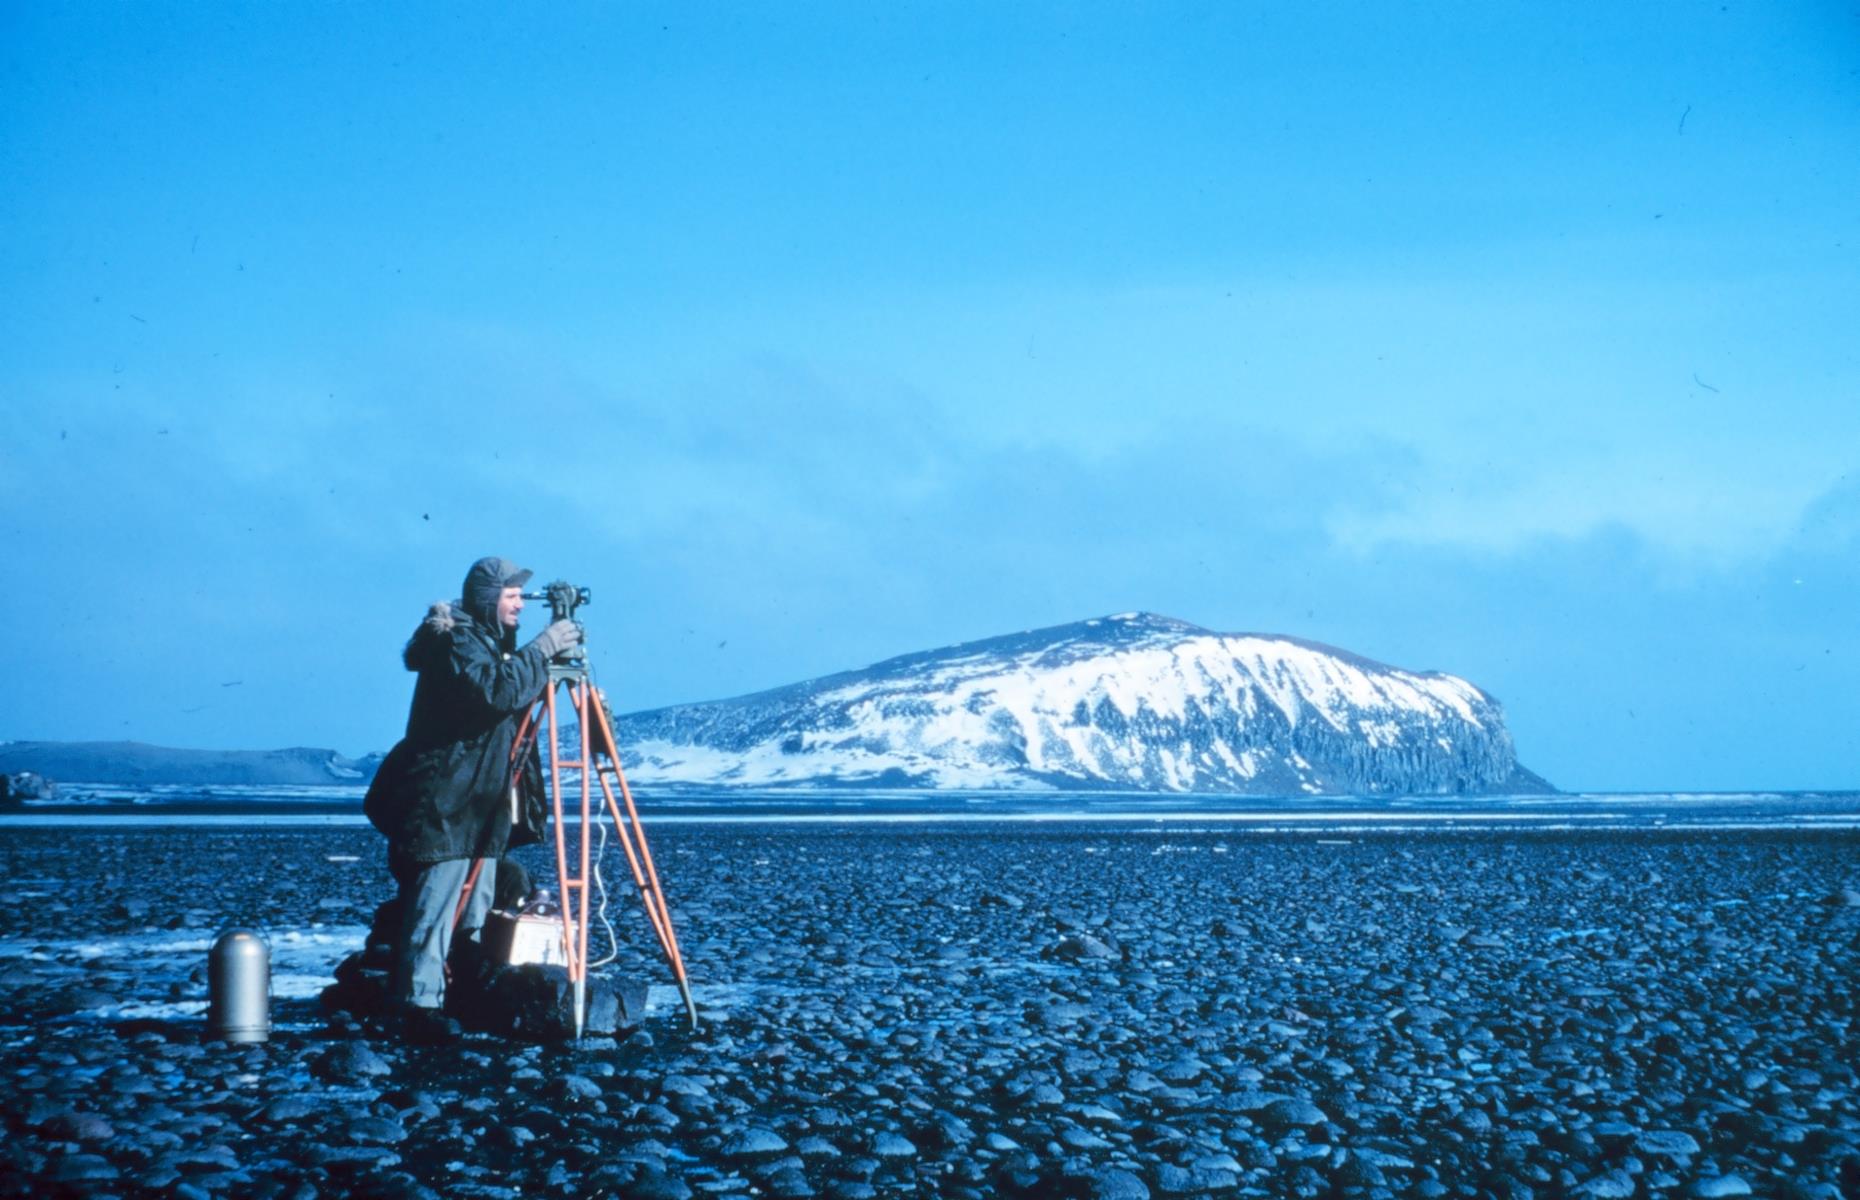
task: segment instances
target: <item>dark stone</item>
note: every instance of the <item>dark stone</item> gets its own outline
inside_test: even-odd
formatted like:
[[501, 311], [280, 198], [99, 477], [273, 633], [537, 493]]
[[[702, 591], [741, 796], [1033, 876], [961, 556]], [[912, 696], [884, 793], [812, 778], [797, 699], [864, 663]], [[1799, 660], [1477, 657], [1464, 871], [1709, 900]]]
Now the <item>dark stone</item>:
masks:
[[1314, 1105], [1307, 1101], [1296, 1097], [1288, 1097], [1272, 1101], [1260, 1112], [1260, 1119], [1266, 1128], [1277, 1131], [1314, 1126], [1327, 1120], [1326, 1115]]
[[385, 1017], [393, 1008], [390, 992], [390, 975], [388, 969], [365, 966], [366, 954], [355, 954], [344, 959], [335, 970], [335, 982], [323, 989], [319, 997], [319, 1004], [326, 1015], [344, 1013], [362, 1017]]
[[98, 1114], [68, 1111], [52, 1117], [40, 1125], [40, 1131], [50, 1140], [85, 1142], [100, 1142], [108, 1140], [116, 1135], [116, 1130], [108, 1120]]
[[770, 1156], [787, 1152], [789, 1148], [788, 1143], [773, 1131], [758, 1127], [749, 1127], [725, 1142], [720, 1151], [724, 1158], [738, 1160]]
[[392, 1145], [403, 1141], [407, 1136], [405, 1128], [397, 1121], [379, 1117], [363, 1117], [350, 1122], [343, 1128], [348, 1141], [368, 1145]]
[[339, 1083], [352, 1083], [391, 1074], [392, 1068], [381, 1056], [359, 1041], [339, 1043], [314, 1063], [312, 1069], [320, 1078]]
[[1102, 939], [1088, 934], [1075, 933], [1064, 936], [1050, 951], [1052, 957], [1073, 961], [1114, 959], [1118, 957], [1118, 951]]
[[454, 1044], [463, 1037], [463, 1028], [459, 1021], [436, 1009], [417, 1007], [409, 1007], [402, 1010], [398, 1017], [396, 1030], [403, 1041], [416, 1045], [441, 1046]]
[[669, 1174], [653, 1172], [639, 1174], [626, 1189], [624, 1194], [631, 1200], [689, 1200], [693, 1195], [692, 1189], [684, 1180]]
[[817, 1194], [807, 1179], [805, 1171], [797, 1167], [789, 1166], [775, 1172], [766, 1179], [766, 1189], [769, 1195], [779, 1200], [804, 1200]]
[[101, 1156], [85, 1153], [67, 1155], [57, 1160], [51, 1171], [51, 1179], [61, 1183], [88, 1183], [112, 1181], [120, 1178], [120, 1172]]
[[1362, 1188], [1381, 1187], [1386, 1184], [1386, 1178], [1378, 1165], [1361, 1154], [1349, 1153], [1334, 1167], [1333, 1180], [1338, 1186], [1348, 1188]]
[[1105, 1167], [1092, 1172], [1085, 1177], [1083, 1191], [1088, 1200], [1150, 1200], [1151, 1191], [1141, 1178], [1128, 1170], [1112, 1167]]
[[[448, 1009], [470, 1030], [534, 1042], [558, 1042], [574, 1039], [574, 989], [565, 967], [557, 965], [523, 964], [492, 969], [482, 989], [458, 986], [457, 978], [448, 995]], [[629, 981], [614, 988], [597, 979], [587, 981], [583, 1035], [610, 1037], [633, 1030], [643, 1020], [647, 990], [645, 984]]]
[[337, 1170], [378, 1169], [399, 1164], [402, 1160], [398, 1154], [383, 1147], [357, 1145], [353, 1146], [335, 1147], [314, 1143], [306, 1149], [304, 1157], [310, 1165]]
[[1576, 1196], [1590, 1197], [1594, 1200], [1624, 1200], [1635, 1195], [1637, 1187], [1634, 1177], [1622, 1169], [1612, 1169], [1597, 1174], [1577, 1185], [1573, 1191]]
[[643, 1105], [632, 1114], [634, 1120], [645, 1125], [662, 1130], [674, 1129], [681, 1124], [681, 1118], [662, 1104], [655, 1103]]
[[1475, 1108], [1465, 1108], [1455, 1115], [1451, 1122], [1452, 1127], [1471, 1138], [1482, 1138], [1490, 1134], [1494, 1125], [1490, 1116], [1481, 1109]]
[[292, 1124], [314, 1116], [320, 1111], [319, 1106], [299, 1097], [283, 1097], [269, 1103], [257, 1112], [256, 1119], [267, 1123]]
[[1650, 1130], [1641, 1132], [1634, 1140], [1635, 1149], [1643, 1154], [1677, 1160], [1686, 1160], [1700, 1153], [1700, 1146], [1696, 1139], [1689, 1134], [1678, 1130]]
[[966, 1122], [952, 1115], [939, 1113], [928, 1120], [917, 1131], [916, 1142], [940, 1150], [961, 1150], [972, 1143], [976, 1136], [972, 1127]]
[[581, 1075], [570, 1073], [562, 1076], [556, 1081], [555, 1090], [562, 1098], [571, 1102], [594, 1100], [600, 1099], [603, 1093], [601, 1087], [593, 1081]]

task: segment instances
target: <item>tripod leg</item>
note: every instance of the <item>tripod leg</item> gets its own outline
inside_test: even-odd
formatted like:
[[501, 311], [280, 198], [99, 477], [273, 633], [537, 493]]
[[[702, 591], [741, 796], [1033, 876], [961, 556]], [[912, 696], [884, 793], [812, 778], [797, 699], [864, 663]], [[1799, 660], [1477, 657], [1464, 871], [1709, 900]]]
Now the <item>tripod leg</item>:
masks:
[[[698, 1028], [699, 1020], [669, 911], [639, 816], [621, 766], [610, 720], [598, 692], [589, 685], [587, 689], [589, 716], [597, 719], [602, 741], [600, 752], [607, 758], [599, 775], [606, 803], [642, 894], [642, 901], [674, 972], [693, 1029]], [[626, 821], [622, 816], [606, 777], [609, 770], [612, 774], [625, 804]], [[637, 857], [632, 840], [637, 839]], [[591, 753], [586, 760], [593, 764]]]
[[522, 761], [540, 728], [542, 698], [540, 697], [525, 714], [519, 725], [517, 733], [513, 743], [510, 761], [513, 771], [520, 769]]
[[570, 687], [570, 695], [577, 712], [581, 770], [580, 853], [580, 876], [577, 969], [572, 978], [574, 986], [574, 1026], [577, 1039], [583, 1034], [586, 1009], [586, 978], [590, 917], [591, 841], [590, 834], [592, 787], [591, 777], [596, 774], [591, 750], [590, 711], [588, 699], [592, 692], [592, 686], [584, 680], [580, 685]]
[[609, 783], [607, 768], [603, 766], [600, 778], [608, 812], [613, 821], [621, 847], [625, 854], [636, 885], [640, 890], [646, 914], [662, 947], [669, 955], [671, 946], [667, 931], [667, 917], [652, 899], [651, 886], [646, 876], [635, 840], [636, 834], [627, 824], [620, 810], [614, 787]]
[[[552, 682], [544, 697], [549, 756], [549, 791], [552, 803], [566, 970], [572, 983], [581, 980], [585, 974], [585, 964], [579, 952], [583, 944], [573, 903], [574, 896], [585, 889], [585, 871], [580, 880], [571, 875], [567, 849], [567, 828], [561, 790], [561, 770], [564, 765], [560, 758], [556, 689]], [[581, 1034], [581, 1011], [578, 1004], [575, 1014], [576, 1037]]]

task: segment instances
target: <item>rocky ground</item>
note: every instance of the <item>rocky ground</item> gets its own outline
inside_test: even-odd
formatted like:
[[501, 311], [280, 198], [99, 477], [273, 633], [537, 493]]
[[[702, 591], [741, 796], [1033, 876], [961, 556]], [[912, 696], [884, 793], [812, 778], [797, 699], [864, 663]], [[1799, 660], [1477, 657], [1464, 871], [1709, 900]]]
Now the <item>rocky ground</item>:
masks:
[[[183, 1006], [204, 999], [205, 974], [81, 948], [84, 941], [257, 924], [270, 931], [363, 927], [387, 887], [377, 838], [365, 828], [0, 830], [1, 1196], [885, 1196], [1860, 1196], [1860, 1027], [1860, 837], [1852, 833], [1488, 833], [1289, 835], [1122, 826], [663, 826], [652, 835], [706, 1023], [693, 1035], [673, 1003], [626, 1040], [543, 1047], [474, 1036], [451, 1046], [412, 1046], [319, 1013], [310, 998], [278, 1001], [272, 1041], [242, 1048], [204, 1041], [197, 1016], [123, 1016], [126, 995]], [[623, 971], [669, 983], [637, 905], [619, 904]]]

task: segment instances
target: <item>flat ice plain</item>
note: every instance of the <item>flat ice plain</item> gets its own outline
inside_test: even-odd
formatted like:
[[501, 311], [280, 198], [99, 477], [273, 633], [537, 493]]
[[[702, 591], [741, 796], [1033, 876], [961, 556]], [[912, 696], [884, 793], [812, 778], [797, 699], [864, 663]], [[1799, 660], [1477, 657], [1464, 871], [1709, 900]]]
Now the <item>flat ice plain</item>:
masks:
[[[314, 997], [388, 892], [381, 840], [353, 813], [360, 795], [226, 794], [0, 818], [0, 1069], [6, 1077], [0, 1195], [882, 1196], [901, 1195], [1642, 1196], [1859, 1194], [1860, 804], [1851, 796], [1633, 796], [1391, 801], [1080, 797], [1016, 797], [774, 793], [733, 808], [713, 793], [641, 799], [705, 1024], [690, 1034], [636, 902], [616, 888], [619, 970], [657, 985], [643, 1035], [545, 1048], [474, 1037], [452, 1047], [410, 1047], [320, 1014]], [[273, 947], [273, 1041], [240, 1049], [203, 1041], [206, 946], [222, 927], [256, 927]], [[554, 867], [534, 849], [522, 855], [540, 879]]]

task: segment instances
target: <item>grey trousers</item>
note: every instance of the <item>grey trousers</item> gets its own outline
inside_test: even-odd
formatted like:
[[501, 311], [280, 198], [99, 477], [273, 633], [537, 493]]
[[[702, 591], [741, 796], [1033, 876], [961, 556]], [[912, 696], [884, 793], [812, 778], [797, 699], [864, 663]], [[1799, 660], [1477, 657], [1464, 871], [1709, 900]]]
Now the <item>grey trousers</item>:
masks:
[[[403, 892], [401, 936], [397, 944], [393, 985], [395, 998], [419, 1007], [436, 1008], [443, 1006], [446, 985], [445, 966], [451, 947], [459, 898], [474, 859], [451, 859], [425, 866]], [[457, 930], [461, 935], [477, 939], [494, 897], [497, 859], [485, 859]]]

